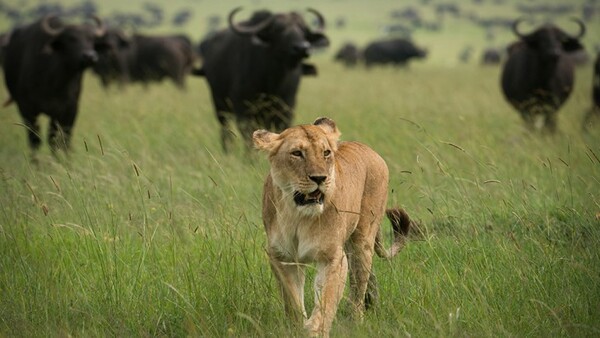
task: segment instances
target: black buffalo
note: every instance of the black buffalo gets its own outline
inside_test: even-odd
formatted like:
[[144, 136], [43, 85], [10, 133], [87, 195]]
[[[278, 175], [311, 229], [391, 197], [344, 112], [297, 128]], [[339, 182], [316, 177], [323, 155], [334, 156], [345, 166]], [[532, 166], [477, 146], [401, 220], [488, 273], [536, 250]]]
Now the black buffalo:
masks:
[[97, 48], [98, 56], [98, 61], [92, 68], [93, 72], [98, 75], [104, 87], [109, 86], [113, 81], [122, 84], [127, 83], [129, 78], [128, 61], [128, 52], [130, 45], [130, 40], [121, 29], [113, 28], [109, 28], [102, 37], [98, 39], [100, 48]]
[[10, 32], [0, 33], [0, 65], [2, 64], [4, 57], [5, 49], [8, 44], [10, 37]]
[[425, 58], [427, 55], [427, 51], [417, 46], [410, 40], [402, 38], [396, 38], [394, 39], [373, 41], [366, 46], [363, 53], [364, 60], [366, 65], [369, 66], [377, 64], [390, 64], [402, 66], [405, 66], [410, 59], [417, 58]]
[[200, 47], [203, 58], [203, 67], [194, 74], [201, 76], [205, 76], [212, 93], [212, 98], [221, 129], [222, 147], [227, 152], [232, 141], [232, 135], [229, 124], [231, 118], [235, 118], [239, 130], [247, 145], [251, 146], [251, 133], [258, 128], [280, 131], [291, 125], [301, 75], [316, 75], [316, 67], [302, 62], [309, 56], [311, 49], [328, 45], [329, 41], [322, 31], [326, 22], [318, 10], [308, 9], [317, 16], [318, 27], [315, 31], [309, 27], [299, 13], [295, 12], [275, 14], [265, 10], [256, 11], [249, 20], [238, 24], [234, 24], [234, 17], [242, 8], [236, 8], [230, 12], [228, 19], [229, 27], [216, 33], [202, 42]]
[[153, 36], [135, 34], [129, 38], [120, 29], [109, 29], [102, 40], [103, 47], [99, 52], [99, 62], [92, 68], [100, 78], [105, 87], [115, 81], [121, 84], [132, 82], [140, 82], [145, 84], [156, 81], [160, 81], [166, 78], [170, 79], [178, 86], [182, 88], [185, 86], [185, 76], [190, 73], [195, 61], [195, 56], [190, 39], [183, 35]]
[[592, 106], [584, 118], [583, 125], [583, 129], [586, 130], [588, 126], [592, 121], [593, 118], [600, 119], [600, 52], [598, 52], [596, 58], [594, 65], [593, 73], [592, 94]]
[[484, 50], [481, 56], [481, 64], [484, 65], [496, 65], [501, 63], [502, 55], [502, 53], [500, 49], [491, 47], [484, 49]]
[[43, 113], [50, 118], [48, 141], [52, 151], [69, 148], [71, 135], [77, 114], [84, 70], [98, 60], [98, 55], [94, 48], [95, 39], [104, 32], [102, 21], [94, 16], [97, 27], [85, 24], [78, 25], [72, 24], [65, 25], [57, 17], [47, 16], [31, 24], [14, 30], [6, 47], [3, 63], [5, 82], [12, 101], [16, 102], [21, 116], [27, 129], [30, 148], [34, 151], [40, 147], [41, 142], [38, 116]]
[[543, 118], [543, 130], [553, 133], [557, 128], [557, 113], [572, 91], [574, 79], [574, 67], [572, 61], [566, 54], [583, 49], [578, 39], [584, 35], [585, 29], [584, 23], [577, 19], [573, 19], [579, 26], [579, 33], [575, 36], [569, 35], [552, 24], [543, 25], [531, 33], [525, 34], [519, 32], [518, 25], [523, 20], [519, 19], [513, 22], [513, 31], [520, 39], [508, 47], [508, 58], [504, 66], [501, 78], [501, 84], [504, 95], [509, 102], [521, 115], [527, 127], [531, 130], [536, 129], [536, 122], [539, 116]]
[[355, 44], [348, 42], [343, 45], [334, 56], [334, 60], [340, 62], [346, 66], [355, 66], [359, 62], [361, 55], [359, 48]]

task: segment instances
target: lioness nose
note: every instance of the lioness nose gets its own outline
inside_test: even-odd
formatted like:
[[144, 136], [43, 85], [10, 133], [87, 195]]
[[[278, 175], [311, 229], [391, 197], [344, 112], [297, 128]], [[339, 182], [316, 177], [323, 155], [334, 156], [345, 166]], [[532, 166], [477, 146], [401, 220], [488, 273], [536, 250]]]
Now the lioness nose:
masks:
[[326, 180], [327, 176], [309, 176], [310, 179], [316, 183], [319, 184], [323, 183]]

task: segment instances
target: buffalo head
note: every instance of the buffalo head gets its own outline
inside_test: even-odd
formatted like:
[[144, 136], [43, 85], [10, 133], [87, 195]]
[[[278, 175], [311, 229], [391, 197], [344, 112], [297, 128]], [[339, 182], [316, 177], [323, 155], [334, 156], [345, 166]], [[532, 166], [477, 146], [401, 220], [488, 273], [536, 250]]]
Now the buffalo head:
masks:
[[125, 35], [125, 34], [122, 30], [115, 28], [106, 29], [105, 34], [97, 38], [95, 42], [96, 50], [101, 54], [106, 53], [113, 54], [117, 53], [121, 50], [129, 48], [131, 44], [131, 39]]
[[523, 20], [522, 18], [514, 21], [512, 27], [515, 34], [529, 47], [536, 50], [542, 54], [547, 58], [551, 60], [556, 60], [565, 52], [571, 52], [583, 49], [583, 47], [579, 41], [579, 40], [585, 33], [585, 26], [581, 20], [574, 18], [571, 20], [579, 25], [579, 30], [578, 34], [571, 36], [559, 28], [551, 24], [547, 24], [526, 35], [518, 30], [518, 26]]
[[131, 38], [125, 35], [123, 31], [117, 28], [109, 28], [103, 36], [96, 39], [94, 47], [98, 54], [98, 60], [93, 66], [93, 71], [99, 75], [104, 86], [106, 86], [113, 80], [117, 80], [122, 82], [126, 81], [127, 73], [127, 55], [131, 48], [132, 44]]
[[87, 25], [65, 25], [54, 16], [47, 16], [42, 19], [40, 24], [42, 29], [50, 38], [43, 51], [48, 54], [55, 53], [60, 54], [67, 64], [68, 63], [83, 68], [90, 66], [98, 61], [98, 54], [94, 48], [96, 39], [104, 35], [105, 31], [104, 25], [101, 19], [95, 16], [90, 17], [95, 21], [95, 26]]
[[357, 64], [360, 57], [360, 52], [358, 48], [355, 44], [349, 42], [344, 44], [334, 56], [334, 60], [339, 61], [348, 66], [353, 66]]
[[279, 54], [293, 62], [296, 62], [309, 56], [311, 49], [315, 48], [329, 46], [329, 39], [322, 33], [325, 26], [325, 21], [323, 17], [317, 10], [309, 9], [307, 11], [315, 15], [317, 19], [317, 28], [313, 30], [306, 23], [300, 14], [295, 12], [284, 14], [273, 14], [268, 11], [258, 11], [246, 22], [238, 24], [234, 24], [234, 16], [243, 8], [239, 7], [231, 11], [228, 18], [229, 26], [231, 30], [238, 34], [250, 37], [255, 44], [270, 48]]

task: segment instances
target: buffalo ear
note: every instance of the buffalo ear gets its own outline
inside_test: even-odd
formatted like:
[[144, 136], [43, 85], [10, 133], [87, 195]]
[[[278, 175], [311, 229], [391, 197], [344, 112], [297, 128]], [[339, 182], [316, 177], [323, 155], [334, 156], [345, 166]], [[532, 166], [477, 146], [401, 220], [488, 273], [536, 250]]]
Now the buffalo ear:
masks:
[[251, 41], [253, 45], [260, 46], [264, 47], [269, 46], [269, 42], [263, 38], [255, 34], [253, 34], [250, 38]]
[[57, 50], [60, 49], [62, 44], [61, 44], [60, 40], [54, 37], [51, 40], [46, 43], [42, 49], [42, 53], [47, 54], [51, 54]]
[[304, 63], [302, 63], [301, 66], [302, 75], [312, 76], [316, 76], [318, 72], [316, 66], [312, 64]]
[[121, 48], [126, 49], [124, 48], [129, 48], [131, 44], [130, 39], [121, 34], [118, 34], [117, 37], [118, 43], [118, 47]]
[[567, 52], [572, 52], [584, 49], [584, 48], [580, 42], [576, 39], [569, 37], [567, 38], [562, 40], [561, 42], [563, 50]]
[[339, 139], [341, 135], [341, 133], [338, 129], [335, 122], [333, 120], [326, 117], [321, 117], [316, 120], [313, 124], [319, 127], [325, 131], [327, 133], [330, 140], [334, 144], [336, 144]]
[[317, 32], [311, 32], [307, 34], [307, 39], [311, 44], [313, 46], [318, 48], [322, 47], [326, 47], [329, 46], [329, 40], [323, 33]]
[[267, 131], [267, 130], [262, 129], [254, 131], [253, 136], [253, 142], [255, 147], [259, 150], [265, 151], [271, 153], [277, 148], [280, 143], [279, 138], [279, 134]]

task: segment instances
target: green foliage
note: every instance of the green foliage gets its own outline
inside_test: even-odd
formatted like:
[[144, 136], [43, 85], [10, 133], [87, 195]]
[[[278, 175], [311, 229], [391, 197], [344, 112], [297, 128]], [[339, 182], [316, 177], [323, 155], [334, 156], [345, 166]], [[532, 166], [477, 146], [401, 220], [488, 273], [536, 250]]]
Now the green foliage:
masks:
[[[53, 158], [44, 144], [37, 165], [30, 162], [25, 133], [15, 106], [3, 109], [0, 119], [0, 336], [295, 336], [300, 334], [287, 324], [278, 290], [268, 266], [260, 212], [262, 181], [269, 168], [264, 156], [240, 148], [228, 156], [220, 150], [219, 132], [205, 80], [189, 77], [187, 90], [181, 91], [169, 83], [102, 90], [96, 77], [87, 74], [70, 157]], [[591, 66], [578, 68], [574, 93], [559, 114], [560, 133], [555, 136], [527, 134], [517, 113], [504, 101], [499, 88], [499, 69], [468, 65], [445, 67], [440, 63], [415, 63], [409, 68], [344, 69], [325, 54], [312, 56], [320, 76], [303, 79], [298, 97], [296, 123], [309, 123], [319, 116], [329, 116], [337, 122], [344, 140], [358, 140], [370, 145], [387, 159], [391, 174], [389, 205], [402, 205], [419, 224], [406, 249], [391, 261], [374, 260], [381, 299], [361, 324], [350, 321], [345, 301], [337, 316], [332, 335], [342, 337], [391, 336], [597, 336], [600, 331], [600, 195], [600, 125], [585, 134], [580, 131], [582, 116], [590, 106]], [[325, 12], [335, 9], [334, 2], [323, 5]], [[306, 290], [307, 306], [313, 302], [310, 289]], [[371, 14], [364, 12], [365, 22], [372, 22]], [[383, 226], [386, 235], [390, 230], [387, 221]]]

